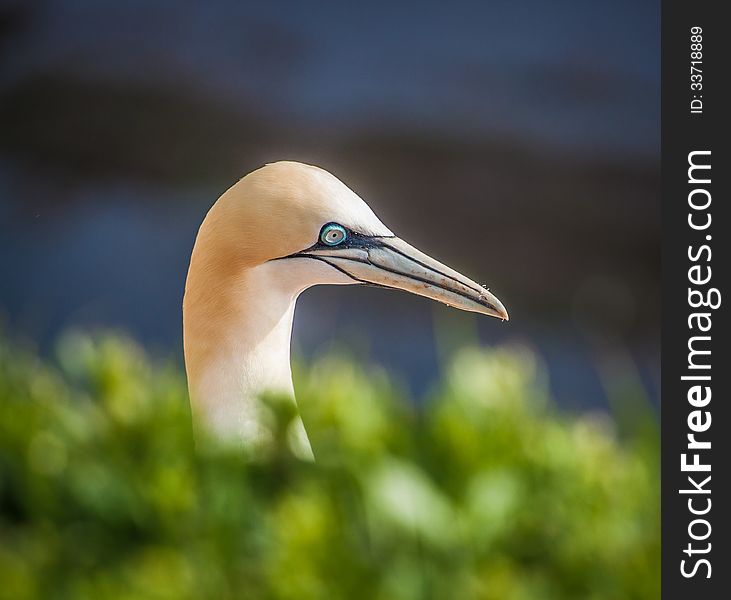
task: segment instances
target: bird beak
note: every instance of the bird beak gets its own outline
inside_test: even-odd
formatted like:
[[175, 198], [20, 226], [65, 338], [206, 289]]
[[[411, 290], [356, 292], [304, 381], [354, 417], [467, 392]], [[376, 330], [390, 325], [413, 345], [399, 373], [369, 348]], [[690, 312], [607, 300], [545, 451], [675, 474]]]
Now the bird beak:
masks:
[[401, 290], [429, 298], [456, 308], [492, 316], [505, 320], [509, 318], [507, 311], [499, 299], [482, 286], [447, 266], [426, 255], [397, 237], [359, 237], [359, 239], [339, 246], [329, 247], [318, 245], [295, 255], [324, 261], [359, 282]]

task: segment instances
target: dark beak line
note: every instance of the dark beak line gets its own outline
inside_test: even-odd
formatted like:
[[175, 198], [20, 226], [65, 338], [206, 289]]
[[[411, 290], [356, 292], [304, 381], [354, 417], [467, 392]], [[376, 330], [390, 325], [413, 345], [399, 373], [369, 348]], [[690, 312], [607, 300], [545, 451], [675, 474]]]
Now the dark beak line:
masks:
[[[447, 274], [410, 256], [387, 243], [382, 242], [375, 244], [370, 244], [371, 247], [376, 246], [383, 246], [430, 271], [434, 272], [461, 285], [467, 286], [480, 294], [485, 291], [478, 287], [470, 286]], [[451, 289], [436, 282], [412, 274], [408, 274], [408, 278], [433, 286], [466, 299], [477, 303], [493, 311], [499, 311], [497, 307], [479, 297], [477, 299], [468, 296], [454, 289]], [[309, 253], [309, 249], [305, 251], [293, 254], [291, 257], [311, 258], [324, 262], [357, 282], [383, 288], [390, 289], [391, 287], [372, 283], [354, 276], [342, 268], [328, 261], [326, 257], [317, 256]], [[342, 256], [339, 260], [366, 264], [381, 270], [400, 276], [404, 276], [404, 273], [373, 263], [368, 260], [360, 260], [350, 257]], [[379, 239], [373, 237], [368, 240], [374, 240]]]
[[303, 253], [297, 253], [284, 258], [307, 258], [317, 260], [325, 263], [357, 282], [362, 284], [373, 285], [379, 287], [387, 287], [385, 286], [381, 286], [356, 277], [349, 273], [345, 270], [339, 266], [332, 263], [326, 260], [326, 258], [309, 254]]
[[[468, 284], [425, 263], [407, 254], [395, 247], [385, 242], [380, 244], [381, 245], [423, 267], [455, 282], [470, 288], [479, 293], [486, 291], [478, 286], [467, 285]], [[497, 308], [488, 303], [484, 304], [489, 308], [493, 309]]]

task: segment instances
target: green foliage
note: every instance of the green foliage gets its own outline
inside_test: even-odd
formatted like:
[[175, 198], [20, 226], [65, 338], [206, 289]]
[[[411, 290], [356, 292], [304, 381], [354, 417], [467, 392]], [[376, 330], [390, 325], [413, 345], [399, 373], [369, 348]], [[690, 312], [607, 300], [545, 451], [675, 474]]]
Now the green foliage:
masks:
[[542, 373], [533, 356], [522, 350], [464, 351], [454, 359], [423, 409], [414, 410], [382, 373], [363, 370], [352, 361], [330, 357], [298, 372], [298, 397], [317, 461], [300, 460], [290, 448], [289, 426], [294, 416], [277, 398], [268, 400], [272, 418], [271, 441], [254, 456], [228, 448], [194, 449], [184, 376], [179, 369], [153, 365], [136, 346], [118, 337], [90, 338], [70, 335], [60, 345], [57, 364], [50, 365], [16, 347], [0, 341], [0, 598], [79, 599], [201, 598], [286, 599], [362, 598], [367, 599], [645, 599], [659, 597], [659, 482], [657, 430], [651, 423], [618, 440], [608, 418], [565, 416], [552, 407]]

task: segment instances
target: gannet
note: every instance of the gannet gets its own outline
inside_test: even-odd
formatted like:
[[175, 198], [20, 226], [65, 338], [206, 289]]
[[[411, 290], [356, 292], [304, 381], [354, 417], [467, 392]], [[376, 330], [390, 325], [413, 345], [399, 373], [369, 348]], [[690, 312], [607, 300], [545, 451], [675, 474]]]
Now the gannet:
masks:
[[[199, 229], [190, 260], [183, 303], [183, 331], [185, 364], [196, 437], [204, 436], [254, 445], [266, 436], [260, 399], [264, 393], [278, 393], [295, 400], [290, 364], [290, 345], [295, 304], [302, 291], [317, 284], [366, 284], [402, 290], [442, 302], [450, 306], [507, 320], [509, 315], [500, 301], [482, 286], [414, 248], [393, 234], [360, 197], [334, 176], [321, 168], [296, 162], [285, 161], [268, 164], [246, 175], [221, 195], [208, 212]], [[301, 421], [297, 421], [293, 438], [304, 455], [311, 452]]]

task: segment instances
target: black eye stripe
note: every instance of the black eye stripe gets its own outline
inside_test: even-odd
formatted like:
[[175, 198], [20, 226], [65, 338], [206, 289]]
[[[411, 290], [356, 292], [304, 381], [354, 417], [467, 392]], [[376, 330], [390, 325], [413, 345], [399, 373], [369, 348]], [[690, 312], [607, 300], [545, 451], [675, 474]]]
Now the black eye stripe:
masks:
[[[377, 248], [383, 245], [383, 241], [396, 237], [392, 234], [388, 235], [377, 235], [358, 232], [334, 222], [330, 222], [325, 224], [321, 229], [316, 242], [311, 246], [302, 250], [286, 256], [278, 257], [274, 260], [306, 256], [312, 258], [319, 258], [308, 254], [310, 252], [327, 249], [347, 249], [358, 248], [366, 250], [372, 248]], [[345, 238], [335, 243], [325, 243], [323, 240], [325, 230], [328, 225], [335, 225], [341, 228], [345, 233]]]

